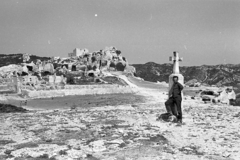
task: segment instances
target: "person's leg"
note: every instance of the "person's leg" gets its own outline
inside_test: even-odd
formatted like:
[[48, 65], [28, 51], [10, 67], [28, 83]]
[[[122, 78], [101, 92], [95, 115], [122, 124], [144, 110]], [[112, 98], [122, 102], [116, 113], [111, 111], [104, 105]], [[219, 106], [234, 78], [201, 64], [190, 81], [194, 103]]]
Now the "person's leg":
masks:
[[171, 108], [173, 115], [177, 117], [178, 116], [178, 112], [176, 102], [174, 102], [171, 106]]
[[182, 98], [180, 97], [178, 98], [176, 98], [174, 102], [175, 102], [177, 106], [178, 118], [177, 116], [178, 120], [182, 121], [182, 110], [181, 106]]
[[171, 105], [175, 104], [174, 103], [172, 98], [169, 98], [165, 103], [165, 105], [167, 112], [168, 113], [172, 115], [173, 115], [172, 108], [171, 110]]

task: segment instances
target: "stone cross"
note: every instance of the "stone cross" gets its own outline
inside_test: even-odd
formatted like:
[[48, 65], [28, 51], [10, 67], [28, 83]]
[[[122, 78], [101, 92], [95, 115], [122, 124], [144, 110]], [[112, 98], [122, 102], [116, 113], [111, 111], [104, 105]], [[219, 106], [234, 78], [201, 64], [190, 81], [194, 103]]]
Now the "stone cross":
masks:
[[[178, 82], [182, 84], [183, 86], [184, 84], [184, 78], [182, 74], [180, 74], [179, 69], [179, 61], [182, 61], [183, 59], [184, 58], [179, 58], [179, 56], [178, 52], [174, 51], [173, 53], [173, 57], [170, 57], [169, 60], [172, 61], [173, 61], [173, 72], [169, 77], [169, 86], [168, 90], [170, 91], [174, 82], [173, 81], [173, 77], [176, 76], [178, 77]], [[172, 105], [172, 107], [171, 105], [169, 109], [167, 106], [166, 110], [167, 108], [167, 113], [168, 111], [169, 113], [170, 109], [175, 116], [177, 115], [177, 109], [176, 105]], [[183, 95], [182, 93], [182, 97], [183, 99]]]
[[173, 61], [173, 74], [179, 74], [180, 73], [179, 70], [179, 61], [183, 61], [183, 58], [179, 58], [179, 56], [178, 52], [174, 51], [173, 53], [173, 57], [169, 57], [169, 60], [172, 61]]

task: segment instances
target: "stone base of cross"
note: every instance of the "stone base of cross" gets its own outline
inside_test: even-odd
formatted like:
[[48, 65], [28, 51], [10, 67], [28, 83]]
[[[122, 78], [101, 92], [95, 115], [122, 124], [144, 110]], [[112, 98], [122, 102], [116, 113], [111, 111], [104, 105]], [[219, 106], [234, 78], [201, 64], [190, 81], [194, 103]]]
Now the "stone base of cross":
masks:
[[179, 58], [179, 56], [178, 52], [174, 51], [173, 53], [173, 57], [170, 57], [170, 61], [174, 62], [173, 63], [173, 72], [169, 77], [169, 91], [171, 88], [173, 83], [173, 79], [171, 79], [175, 76], [178, 76], [179, 80], [179, 84], [180, 82], [183, 86], [184, 82], [184, 78], [182, 74], [180, 74], [179, 65], [179, 61], [180, 63], [183, 59], [184, 58]]

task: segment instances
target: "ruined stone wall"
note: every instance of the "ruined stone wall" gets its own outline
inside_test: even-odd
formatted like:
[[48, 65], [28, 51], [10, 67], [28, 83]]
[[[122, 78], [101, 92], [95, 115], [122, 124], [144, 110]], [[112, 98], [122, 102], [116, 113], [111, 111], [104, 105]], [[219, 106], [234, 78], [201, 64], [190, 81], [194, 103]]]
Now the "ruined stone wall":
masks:
[[103, 94], [122, 93], [133, 93], [137, 91], [137, 88], [135, 88], [128, 86], [110, 85], [67, 85], [63, 88], [65, 89], [55, 90], [47, 90], [33, 91], [25, 89], [22, 90], [22, 96], [28, 98], [45, 98], [58, 97], [72, 95], [88, 95]]

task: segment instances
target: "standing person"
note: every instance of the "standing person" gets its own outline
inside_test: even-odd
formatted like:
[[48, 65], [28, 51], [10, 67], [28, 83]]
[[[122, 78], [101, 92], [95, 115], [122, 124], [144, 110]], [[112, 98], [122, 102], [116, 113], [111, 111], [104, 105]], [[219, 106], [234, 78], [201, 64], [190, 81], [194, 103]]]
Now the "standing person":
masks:
[[182, 83], [181, 85], [178, 81], [178, 77], [176, 76], [174, 76], [173, 79], [173, 83], [172, 87], [169, 92], [169, 97], [167, 101], [166, 100], [165, 105], [167, 109], [168, 110], [169, 110], [171, 115], [173, 114], [171, 109], [170, 109], [172, 105], [175, 105], [176, 103], [177, 109], [177, 117], [178, 123], [182, 123], [182, 111], [181, 106], [182, 98], [181, 94], [183, 89]]

